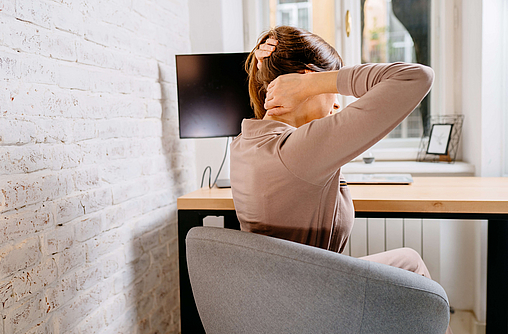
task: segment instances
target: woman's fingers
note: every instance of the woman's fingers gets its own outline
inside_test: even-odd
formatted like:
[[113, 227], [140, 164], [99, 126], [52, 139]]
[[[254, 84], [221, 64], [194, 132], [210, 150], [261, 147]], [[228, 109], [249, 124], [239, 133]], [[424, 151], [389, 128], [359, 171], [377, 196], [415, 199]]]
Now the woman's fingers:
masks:
[[276, 47], [273, 45], [265, 44], [261, 44], [258, 49], [258, 50], [269, 51], [270, 53], [274, 51]]
[[278, 40], [272, 38], [268, 38], [265, 42], [265, 44], [276, 45], [278, 45]]
[[[284, 106], [277, 105], [276, 103], [272, 102], [265, 102], [265, 108], [268, 114], [268, 116], [271, 116], [273, 114], [273, 110], [281, 108], [284, 108]], [[275, 113], [278, 115], [280, 114]]]
[[264, 104], [264, 108], [267, 110], [269, 110], [278, 107], [282, 107], [279, 105], [277, 105], [276, 101], [273, 99], [269, 99], [271, 100], [266, 99]]
[[268, 115], [281, 115], [292, 111], [304, 100], [308, 97], [306, 93], [305, 74], [292, 73], [279, 76], [268, 85], [264, 106], [267, 111]]
[[275, 49], [275, 46], [278, 45], [278, 41], [274, 39], [268, 38], [264, 43], [259, 46], [265, 48], [267, 47], [271, 49], [273, 47], [272, 51], [276, 50]]
[[261, 68], [263, 59], [270, 56], [273, 51], [275, 51], [276, 46], [278, 43], [278, 41], [274, 39], [269, 38], [262, 44], [261, 44], [255, 52], [255, 56], [258, 61], [257, 64], [258, 69], [260, 69]]
[[265, 109], [269, 109], [275, 107], [278, 101], [275, 100], [278, 95], [274, 91], [273, 89], [269, 89], [266, 94], [265, 101]]
[[268, 51], [260, 49], [257, 49], [255, 52], [255, 56], [257, 60], [257, 66], [259, 70], [261, 68], [263, 59], [270, 56], [272, 52], [273, 51]]
[[273, 90], [268, 88], [267, 91], [265, 99], [265, 101], [269, 101], [269, 100], [273, 99], [274, 93], [273, 95]]
[[280, 107], [276, 107], [268, 110], [267, 111], [268, 116], [279, 116], [287, 113], [291, 111], [286, 108], [281, 106]]
[[258, 49], [258, 50], [255, 51], [255, 55], [258, 60], [259, 61], [260, 61], [265, 58], [271, 55], [271, 51], [267, 51]]
[[[268, 94], [266, 99], [265, 100], [264, 107], [267, 111], [268, 116], [276, 116], [284, 114], [292, 111], [293, 109], [292, 105], [292, 101], [288, 101], [287, 99], [281, 98], [277, 96], [270, 95], [269, 97]], [[284, 101], [286, 101], [286, 105]]]

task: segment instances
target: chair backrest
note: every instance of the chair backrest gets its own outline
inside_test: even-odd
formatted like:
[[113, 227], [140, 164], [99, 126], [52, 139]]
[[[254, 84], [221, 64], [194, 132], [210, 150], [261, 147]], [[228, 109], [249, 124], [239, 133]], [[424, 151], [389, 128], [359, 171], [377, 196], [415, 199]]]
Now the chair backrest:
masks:
[[199, 314], [207, 334], [250, 333], [388, 333], [445, 333], [449, 319], [449, 305], [445, 291], [437, 282], [404, 270], [343, 255], [317, 248], [288, 241], [241, 231], [209, 227], [195, 227], [189, 232], [186, 239], [187, 249], [187, 261], [192, 288]]

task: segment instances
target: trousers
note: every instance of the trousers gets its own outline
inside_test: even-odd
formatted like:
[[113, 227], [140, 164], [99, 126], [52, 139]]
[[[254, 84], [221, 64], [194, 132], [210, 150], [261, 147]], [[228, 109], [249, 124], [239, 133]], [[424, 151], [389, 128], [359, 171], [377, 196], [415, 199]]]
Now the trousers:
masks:
[[[361, 257], [361, 259], [388, 265], [410, 271], [431, 279], [431, 276], [424, 262], [419, 253], [412, 249], [404, 247], [370, 255]], [[449, 325], [445, 334], [453, 334], [453, 333]]]
[[431, 279], [431, 276], [426, 266], [418, 252], [410, 248], [404, 247], [362, 257], [361, 259], [365, 260], [384, 264], [414, 272], [427, 278]]

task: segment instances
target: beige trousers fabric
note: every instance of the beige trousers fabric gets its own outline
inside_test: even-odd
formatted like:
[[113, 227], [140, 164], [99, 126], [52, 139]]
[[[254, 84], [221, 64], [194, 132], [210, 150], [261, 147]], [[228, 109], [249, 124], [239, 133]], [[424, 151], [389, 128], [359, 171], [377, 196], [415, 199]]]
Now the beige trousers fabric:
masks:
[[430, 274], [426, 266], [418, 252], [410, 248], [404, 247], [406, 248], [400, 248], [387, 251], [362, 257], [361, 259], [365, 260], [384, 264], [414, 272], [427, 278], [431, 279]]
[[[430, 274], [426, 266], [418, 252], [410, 248], [401, 248], [361, 257], [361, 259], [388, 265], [410, 271], [431, 279]], [[449, 325], [445, 334], [453, 334], [453, 333]]]

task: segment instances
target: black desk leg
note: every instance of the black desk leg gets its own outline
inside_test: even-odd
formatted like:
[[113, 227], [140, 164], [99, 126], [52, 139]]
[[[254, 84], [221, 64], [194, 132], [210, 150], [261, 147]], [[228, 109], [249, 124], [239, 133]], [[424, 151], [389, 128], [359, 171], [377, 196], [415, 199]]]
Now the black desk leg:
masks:
[[486, 334], [508, 333], [508, 220], [489, 220], [488, 225], [487, 282], [487, 323]]
[[188, 232], [192, 227], [203, 225], [203, 216], [195, 211], [189, 210], [178, 210], [178, 239], [179, 261], [180, 296], [181, 334], [198, 334], [205, 333], [197, 309], [193, 295], [189, 277], [186, 259], [186, 248], [185, 239]]
[[235, 211], [232, 211], [233, 214], [225, 214], [224, 217], [224, 228], [239, 230], [240, 230], [240, 224]]

